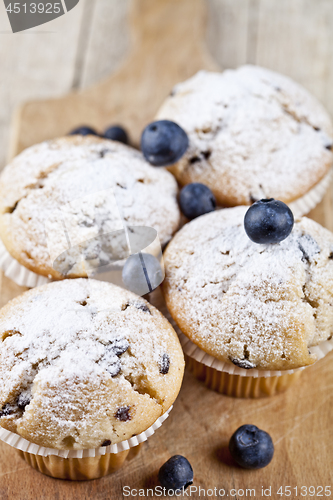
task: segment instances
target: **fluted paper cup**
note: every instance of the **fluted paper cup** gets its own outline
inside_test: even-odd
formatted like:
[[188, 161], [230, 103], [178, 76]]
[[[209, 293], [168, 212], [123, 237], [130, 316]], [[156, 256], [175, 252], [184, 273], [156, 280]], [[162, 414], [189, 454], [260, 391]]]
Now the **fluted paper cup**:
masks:
[[94, 449], [74, 450], [60, 450], [43, 447], [28, 441], [17, 434], [0, 427], [0, 439], [12, 447], [18, 450], [21, 457], [25, 459], [27, 463], [40, 472], [55, 478], [74, 480], [88, 480], [100, 478], [118, 470], [126, 460], [130, 460], [136, 456], [141, 446], [163, 423], [167, 419], [172, 407], [160, 417], [145, 431], [129, 439], [116, 444], [111, 445]]
[[[275, 371], [251, 369], [249, 370], [238, 367], [230, 363], [221, 361], [203, 351], [182, 333], [177, 328], [177, 331], [185, 356], [186, 365], [198, 379], [204, 382], [208, 388], [229, 396], [244, 398], [256, 398], [275, 395], [285, 391], [295, 382], [298, 380], [302, 372], [306, 367], [290, 370]], [[310, 348], [311, 353], [317, 354], [317, 361], [333, 350], [333, 339], [330, 339], [317, 346]]]
[[22, 265], [18, 261], [12, 257], [5, 247], [2, 241], [0, 239], [0, 268], [4, 273], [4, 275], [12, 280], [20, 286], [25, 286], [31, 288], [43, 285], [51, 281], [51, 279], [33, 272]]
[[288, 204], [293, 213], [295, 217], [299, 217], [307, 214], [314, 208], [318, 205], [324, 196], [332, 180], [333, 175], [333, 171], [331, 168], [328, 173], [307, 193], [301, 197]]

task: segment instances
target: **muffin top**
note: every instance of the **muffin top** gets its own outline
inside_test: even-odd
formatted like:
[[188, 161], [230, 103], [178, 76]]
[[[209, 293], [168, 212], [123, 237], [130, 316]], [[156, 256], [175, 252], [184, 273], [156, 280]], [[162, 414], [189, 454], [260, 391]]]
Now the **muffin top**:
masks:
[[170, 324], [159, 311], [143, 299], [110, 283], [87, 279], [78, 279], [55, 282], [31, 290], [9, 302], [0, 312], [1, 343], [0, 348], [0, 425], [39, 445], [59, 449], [87, 449], [120, 442], [146, 430], [172, 405], [180, 389], [184, 366], [183, 354], [177, 335]]
[[[147, 163], [139, 151], [119, 143], [94, 137], [71, 136], [41, 143], [26, 150], [17, 157], [4, 169], [0, 179], [0, 237], [10, 254], [23, 265], [34, 272], [57, 279], [64, 277], [81, 277], [87, 275], [81, 257], [95, 260], [95, 266], [104, 265], [111, 260], [119, 260], [128, 256], [125, 251], [126, 239], [122, 234], [124, 225], [147, 226], [155, 229], [163, 246], [178, 227], [180, 215], [177, 200], [177, 185], [173, 176], [163, 169], [156, 169]], [[60, 262], [54, 265], [55, 259], [61, 255]]]
[[210, 186], [219, 204], [227, 206], [248, 205], [259, 199], [272, 197], [286, 202], [290, 202], [304, 195], [328, 173], [333, 157], [331, 150], [333, 133], [331, 121], [321, 104], [302, 87], [286, 77], [263, 68], [247, 65], [235, 70], [227, 70], [222, 73], [201, 71], [188, 80], [177, 85], [159, 110], [157, 118], [173, 120], [185, 130], [189, 137], [190, 145], [185, 155], [170, 170], [181, 184], [200, 182]]
[[292, 233], [280, 243], [266, 245], [253, 243], [244, 232], [244, 218], [247, 208], [243, 206], [221, 210], [199, 217], [182, 228], [168, 245], [164, 255], [166, 278], [163, 285], [167, 305], [171, 315], [184, 334], [207, 353], [220, 360], [232, 363], [242, 368], [276, 370], [292, 369], [312, 364], [316, 359], [315, 355], [311, 355], [308, 348], [329, 338], [333, 331], [333, 234], [308, 218], [296, 219]]

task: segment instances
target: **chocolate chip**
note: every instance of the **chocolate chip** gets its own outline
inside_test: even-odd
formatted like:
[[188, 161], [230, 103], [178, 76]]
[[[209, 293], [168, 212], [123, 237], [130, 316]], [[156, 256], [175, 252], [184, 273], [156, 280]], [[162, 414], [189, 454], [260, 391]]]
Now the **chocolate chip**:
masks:
[[245, 359], [241, 360], [236, 358], [233, 358], [229, 357], [230, 361], [235, 365], [241, 368], [246, 369], [250, 369], [255, 368], [256, 365], [248, 360]]
[[126, 352], [129, 347], [129, 343], [126, 339], [122, 338], [121, 339], [117, 339], [112, 343], [111, 347], [114, 353], [118, 356], [122, 355], [125, 351]]
[[299, 238], [298, 243], [299, 248], [301, 251], [303, 255], [302, 259], [303, 263], [305, 261], [310, 262], [310, 261], [316, 254], [320, 253], [320, 248], [315, 239], [311, 236], [307, 234], [304, 234]]
[[211, 151], [205, 151], [201, 153], [204, 157], [207, 161], [211, 155]]
[[159, 362], [159, 370], [162, 375], [167, 374], [169, 371], [170, 363], [170, 359], [168, 355], [169, 354], [163, 353], [165, 354], [161, 355]]
[[14, 413], [14, 409], [12, 405], [8, 404], [5, 404], [0, 411], [0, 418], [4, 416], [6, 416], [10, 415]]
[[313, 127], [315, 131], [319, 131], [322, 129], [319, 127], [313, 126], [315, 127]]
[[333, 251], [332, 251], [329, 256], [328, 258], [332, 260], [333, 260]]
[[103, 447], [105, 447], [111, 445], [111, 440], [108, 439], [104, 441], [101, 445]]
[[331, 143], [326, 145], [325, 144], [325, 148], [330, 151], [332, 150], [332, 148], [333, 144]]
[[105, 346], [105, 351], [103, 356], [98, 363], [113, 377], [117, 376], [121, 370], [121, 363], [119, 358], [129, 347], [129, 342], [124, 338], [117, 338], [119, 339], [114, 339], [111, 343]]
[[149, 313], [151, 316], [151, 312], [149, 308], [146, 304], [136, 304], [135, 307], [140, 310], [141, 310], [146, 313]]
[[104, 158], [104, 157], [108, 152], [112, 152], [111, 151], [110, 149], [102, 149], [99, 153], [100, 157], [103, 158]]
[[94, 226], [94, 225], [96, 221], [93, 219], [86, 219], [88, 220], [84, 220], [79, 223], [79, 225], [84, 227], [89, 227], [89, 228], [93, 226]]
[[112, 377], [114, 377], [118, 375], [121, 370], [121, 365], [119, 360], [117, 360], [117, 361], [113, 363], [108, 365], [106, 368], [106, 369], [111, 376]]
[[114, 417], [123, 422], [125, 422], [131, 420], [131, 417], [129, 413], [130, 409], [130, 406], [125, 406], [127, 407], [122, 407], [118, 409]]
[[[209, 159], [211, 155], [211, 151], [201, 151], [200, 153], [203, 158], [207, 160]], [[202, 158], [198, 156], [195, 156], [189, 159], [190, 164], [192, 164], [196, 162], [198, 162], [202, 160]]]
[[31, 398], [27, 393], [23, 393], [18, 396], [17, 403], [18, 408], [24, 410], [26, 406], [30, 404]]

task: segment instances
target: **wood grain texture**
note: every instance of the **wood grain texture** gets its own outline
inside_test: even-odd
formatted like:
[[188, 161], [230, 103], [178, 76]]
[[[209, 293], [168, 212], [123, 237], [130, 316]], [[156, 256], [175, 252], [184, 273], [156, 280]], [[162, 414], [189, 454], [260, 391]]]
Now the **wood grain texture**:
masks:
[[247, 62], [248, 42], [249, 10], [249, 0], [208, 0], [208, 14], [207, 43], [210, 51], [215, 60], [219, 62], [221, 69], [231, 68], [235, 68]]
[[96, 0], [90, 24], [89, 35], [87, 38], [87, 43], [86, 52], [82, 51], [82, 55], [84, 62], [78, 87], [83, 88], [92, 85], [109, 76], [124, 60], [127, 55], [130, 48], [130, 36], [128, 19], [130, 4], [130, 0]]
[[[10, 26], [0, 3], [0, 29], [7, 30], [7, 34], [0, 33], [0, 66], [2, 73], [0, 84], [0, 168], [4, 165], [8, 144], [10, 119], [14, 108], [25, 100], [59, 95], [75, 88], [82, 89], [113, 72], [128, 51], [131, 44], [126, 16], [131, 0], [81, 0], [80, 4], [67, 15], [59, 18], [46, 27], [40, 27], [35, 30], [45, 31], [49, 29], [55, 32], [36, 36], [29, 33], [13, 36], [8, 31]], [[209, 50], [221, 68], [236, 67], [247, 62], [260, 64], [293, 77], [316, 95], [333, 115], [333, 72], [332, 68], [333, 52], [333, 11], [330, 0], [300, 0], [273, 2], [269, 0], [206, 0], [208, 8], [208, 24], [206, 38]], [[30, 126], [28, 122], [24, 128], [15, 129], [16, 133], [28, 134], [21, 147], [32, 143], [28, 139]], [[14, 134], [10, 155], [16, 152], [20, 139]], [[73, 122], [73, 118], [70, 124], [63, 124], [63, 133], [67, 132]], [[108, 123], [117, 118], [117, 114], [109, 117]], [[203, 35], [200, 30], [195, 32], [198, 38]], [[185, 33], [179, 45], [184, 45]], [[88, 120], [89, 114], [83, 116], [82, 120]], [[42, 112], [37, 118], [45, 119]], [[175, 9], [173, 16], [179, 17]], [[29, 112], [25, 118], [31, 119]], [[140, 77], [140, 70], [136, 78]]]
[[[78, 6], [77, 10], [60, 17], [52, 22], [52, 28], [45, 26], [40, 26], [28, 31], [12, 35], [3, 2], [0, 2], [0, 67], [1, 71], [0, 86], [0, 165], [3, 166], [9, 148], [10, 130], [10, 124], [13, 112], [21, 101], [39, 98], [46, 98], [52, 96], [58, 96], [68, 91], [73, 81], [77, 47], [84, 2]], [[12, 133], [16, 134], [16, 127]]]
[[[122, 488], [127, 485], [131, 488], [148, 490], [158, 485], [157, 472], [161, 465], [174, 454], [184, 454], [194, 468], [194, 485], [203, 488], [223, 488], [229, 493], [231, 489], [255, 489], [256, 495], [251, 498], [262, 498], [260, 489], [272, 487], [272, 494], [269, 498], [276, 500], [282, 498], [276, 493], [280, 486], [300, 487], [305, 486], [329, 486], [331, 482], [331, 467], [333, 456], [331, 443], [333, 400], [332, 394], [333, 380], [332, 353], [315, 365], [305, 370], [299, 381], [285, 394], [258, 400], [245, 400], [226, 397], [209, 390], [187, 371], [180, 394], [168, 419], [144, 445], [138, 456], [114, 474], [102, 479], [82, 483], [57, 480], [44, 476], [32, 469], [21, 459], [16, 451], [4, 443], [0, 443], [0, 496], [2, 500], [23, 499], [27, 500], [44, 499], [123, 499]], [[275, 445], [274, 459], [269, 466], [259, 471], [246, 471], [238, 467], [231, 458], [227, 446], [231, 435], [241, 425], [247, 423], [254, 424], [270, 433]], [[241, 493], [233, 497], [229, 494], [229, 498], [241, 498]], [[193, 494], [192, 498], [199, 498], [198, 494]], [[154, 301], [161, 301], [155, 295]]]
[[319, 0], [315, 2], [311, 0], [295, 0], [291, 2], [287, 0], [282, 0], [277, 3], [269, 0], [261, 0], [258, 10], [258, 31], [256, 55], [256, 63], [288, 75], [304, 86], [321, 100], [333, 115], [332, 81], [333, 73], [332, 67], [333, 53], [332, 37], [333, 33], [333, 10], [331, 0]]
[[[169, 418], [144, 446], [139, 455], [115, 474], [103, 479], [83, 483], [54, 480], [31, 469], [12, 448], [0, 442], [0, 498], [6, 500], [122, 499], [122, 486], [148, 489], [157, 485], [157, 470], [173, 454], [184, 454], [194, 467], [195, 485], [207, 488], [224, 488], [228, 493], [231, 488], [256, 490], [255, 498], [262, 498], [261, 487], [272, 488], [271, 499], [282, 499], [277, 493], [279, 486], [329, 486], [332, 480], [333, 449], [331, 445], [333, 402], [333, 353], [305, 371], [299, 382], [286, 393], [269, 399], [253, 400], [233, 399], [208, 390], [189, 373], [185, 374], [184, 384]], [[29, 54], [14, 60], [21, 65], [16, 89], [7, 89], [12, 83], [16, 66], [11, 66], [11, 59], [0, 43], [0, 64], [6, 60], [6, 80], [0, 80], [0, 100], [12, 94], [10, 105], [0, 110], [0, 131], [5, 130], [9, 112], [22, 93], [27, 98], [47, 98], [74, 88], [82, 89], [112, 72], [126, 52], [127, 59], [117, 73], [92, 88], [60, 100], [29, 103], [22, 108], [17, 124], [15, 151], [42, 139], [63, 133], [80, 122], [88, 122], [100, 128], [113, 121], [123, 122], [129, 129], [133, 138], [137, 142], [143, 125], [151, 118], [158, 103], [167, 94], [174, 83], [185, 78], [202, 67], [216, 68], [205, 47], [205, 3], [201, 0], [136, 0], [130, 14], [131, 43], [126, 26], [127, 0], [116, 13], [116, 0], [81, 0], [80, 21], [64, 44], [68, 53], [61, 59], [56, 49], [53, 68], [46, 67], [48, 74], [43, 76], [41, 56], [34, 56], [34, 50], [48, 52], [45, 47], [36, 48], [36, 41], [29, 43]], [[315, 94], [333, 111], [332, 76], [333, 12], [330, 0], [300, 0], [272, 2], [268, 0], [208, 0], [208, 22], [207, 45], [220, 67], [235, 67], [246, 62], [257, 63], [292, 76]], [[244, 471], [234, 464], [227, 450], [227, 443], [234, 430], [243, 423], [253, 423], [271, 433], [276, 449], [274, 459], [268, 467], [260, 471]], [[321, 204], [312, 211], [310, 216], [333, 231], [333, 187], [331, 187]], [[0, 301], [1, 305], [25, 290], [2, 276]], [[40, 88], [34, 80], [30, 82], [30, 93], [24, 94], [22, 85], [32, 66], [40, 77]], [[24, 53], [28, 34], [12, 50]], [[65, 16], [58, 21], [62, 31], [69, 18]], [[39, 35], [50, 50], [48, 37], [53, 34]], [[50, 81], [62, 72], [61, 81]], [[152, 300], [161, 304], [158, 292]], [[55, 48], [60, 44], [59, 37], [53, 43]], [[242, 498], [241, 493], [236, 496], [228, 498]]]
[[241, 64], [248, 63], [257, 64], [285, 74], [293, 78], [314, 94], [327, 108], [333, 116], [333, 94], [331, 90], [333, 86], [333, 12], [331, 0], [280, 0], [276, 2], [269, 0], [208, 0], [209, 10], [209, 16], [208, 43], [209, 49], [221, 67], [236, 67]]
[[[225, 489], [230, 498], [242, 498], [241, 494], [231, 497], [230, 492], [234, 487], [238, 490], [254, 489], [257, 495], [250, 498], [262, 498], [260, 489], [272, 487], [271, 499], [276, 500], [283, 498], [277, 492], [280, 486], [300, 487], [305, 486], [330, 486], [332, 480], [331, 467], [333, 460], [333, 448], [331, 444], [333, 401], [332, 389], [333, 385], [333, 352], [303, 372], [299, 380], [285, 393], [269, 398], [250, 400], [232, 398], [210, 391], [190, 373], [186, 371], [183, 385], [169, 418], [143, 446], [136, 458], [125, 464], [123, 468], [108, 477], [84, 483], [63, 481], [44, 476], [27, 465], [13, 448], [0, 442], [0, 500], [25, 500], [46, 499], [71, 500], [75, 498], [104, 500], [124, 498], [122, 488], [129, 485], [131, 489], [151, 489], [158, 485], [157, 473], [161, 465], [174, 454], [181, 454], [187, 457], [194, 469], [194, 485], [198, 487]], [[269, 466], [259, 471], [246, 471], [238, 467], [230, 456], [227, 446], [232, 433], [241, 425], [247, 423], [254, 424], [270, 433], [275, 445], [274, 459]], [[332, 211], [333, 185], [324, 198], [310, 215], [318, 222], [333, 230]], [[2, 276], [1, 289], [1, 305], [26, 290]], [[168, 317], [161, 292], [157, 289], [150, 297], [150, 301]], [[203, 498], [194, 493], [191, 498]], [[298, 498], [317, 498], [308, 496]]]
[[217, 65], [209, 55], [202, 41], [204, 37], [206, 25], [205, 21], [206, 11], [203, 0], [161, 0], [157, 3], [153, 0], [134, 0], [131, 5], [130, 20], [132, 39], [132, 48], [128, 57], [120, 69], [109, 78], [85, 90], [69, 94], [63, 98], [43, 101], [33, 101], [22, 106], [19, 113], [14, 136], [12, 154], [16, 154], [32, 144], [51, 138], [66, 134], [68, 130], [83, 123], [87, 123], [101, 130], [111, 122], [123, 124], [129, 131], [134, 144], [138, 144], [144, 126], [152, 120], [158, 108], [170, 91], [174, 84], [191, 76], [200, 69], [216, 69]]

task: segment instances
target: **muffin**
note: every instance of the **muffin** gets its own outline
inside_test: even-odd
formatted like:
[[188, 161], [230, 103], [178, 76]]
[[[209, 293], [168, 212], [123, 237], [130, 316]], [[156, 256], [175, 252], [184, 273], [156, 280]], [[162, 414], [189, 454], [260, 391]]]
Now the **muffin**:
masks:
[[[161, 313], [142, 298], [112, 284], [89, 279], [74, 279], [51, 283], [30, 290], [9, 302], [0, 312], [1, 343], [0, 350], [0, 436], [22, 451], [28, 451], [26, 457], [32, 465], [51, 476], [72, 479], [89, 479], [107, 474], [124, 461], [129, 449], [147, 438], [143, 433], [152, 426], [156, 428], [165, 417], [179, 392], [183, 376], [184, 358], [176, 333]], [[120, 456], [116, 451], [128, 451]], [[86, 467], [83, 461], [89, 459]]]
[[287, 77], [260, 67], [247, 65], [234, 70], [227, 70], [222, 73], [201, 71], [187, 81], [177, 84], [158, 112], [157, 118], [175, 121], [187, 132], [190, 145], [184, 156], [169, 169], [175, 176], [181, 185], [196, 182], [204, 183], [213, 191], [219, 205], [226, 206], [249, 205], [262, 198], [275, 198], [289, 204], [296, 215], [307, 213], [319, 202], [329, 184], [333, 156], [332, 149], [333, 128], [330, 118], [320, 103], [302, 87]]
[[[0, 180], [0, 237], [4, 247], [0, 253], [0, 264], [7, 269], [14, 265], [14, 270], [9, 277], [17, 278], [19, 285], [33, 286], [43, 283], [50, 279], [85, 277], [89, 275], [87, 261], [94, 269], [127, 258], [129, 254], [128, 241], [124, 228], [153, 228], [162, 247], [168, 242], [179, 225], [180, 214], [177, 202], [177, 184], [173, 176], [165, 170], [152, 167], [146, 162], [140, 152], [123, 144], [94, 137], [71, 136], [41, 143], [26, 150], [13, 160], [2, 172]], [[152, 242], [138, 235], [137, 241], [142, 243], [140, 250]]]
[[289, 237], [277, 244], [256, 244], [249, 239], [244, 229], [244, 217], [248, 207], [241, 206], [217, 211], [198, 218], [183, 227], [168, 245], [164, 255], [166, 277], [163, 287], [167, 307], [172, 317], [182, 332], [181, 339], [191, 369], [212, 388], [229, 395], [254, 397], [274, 394], [287, 388], [291, 381], [299, 377], [302, 368], [313, 364], [322, 355], [313, 353], [332, 336], [333, 328], [333, 234], [308, 218], [297, 218]]

